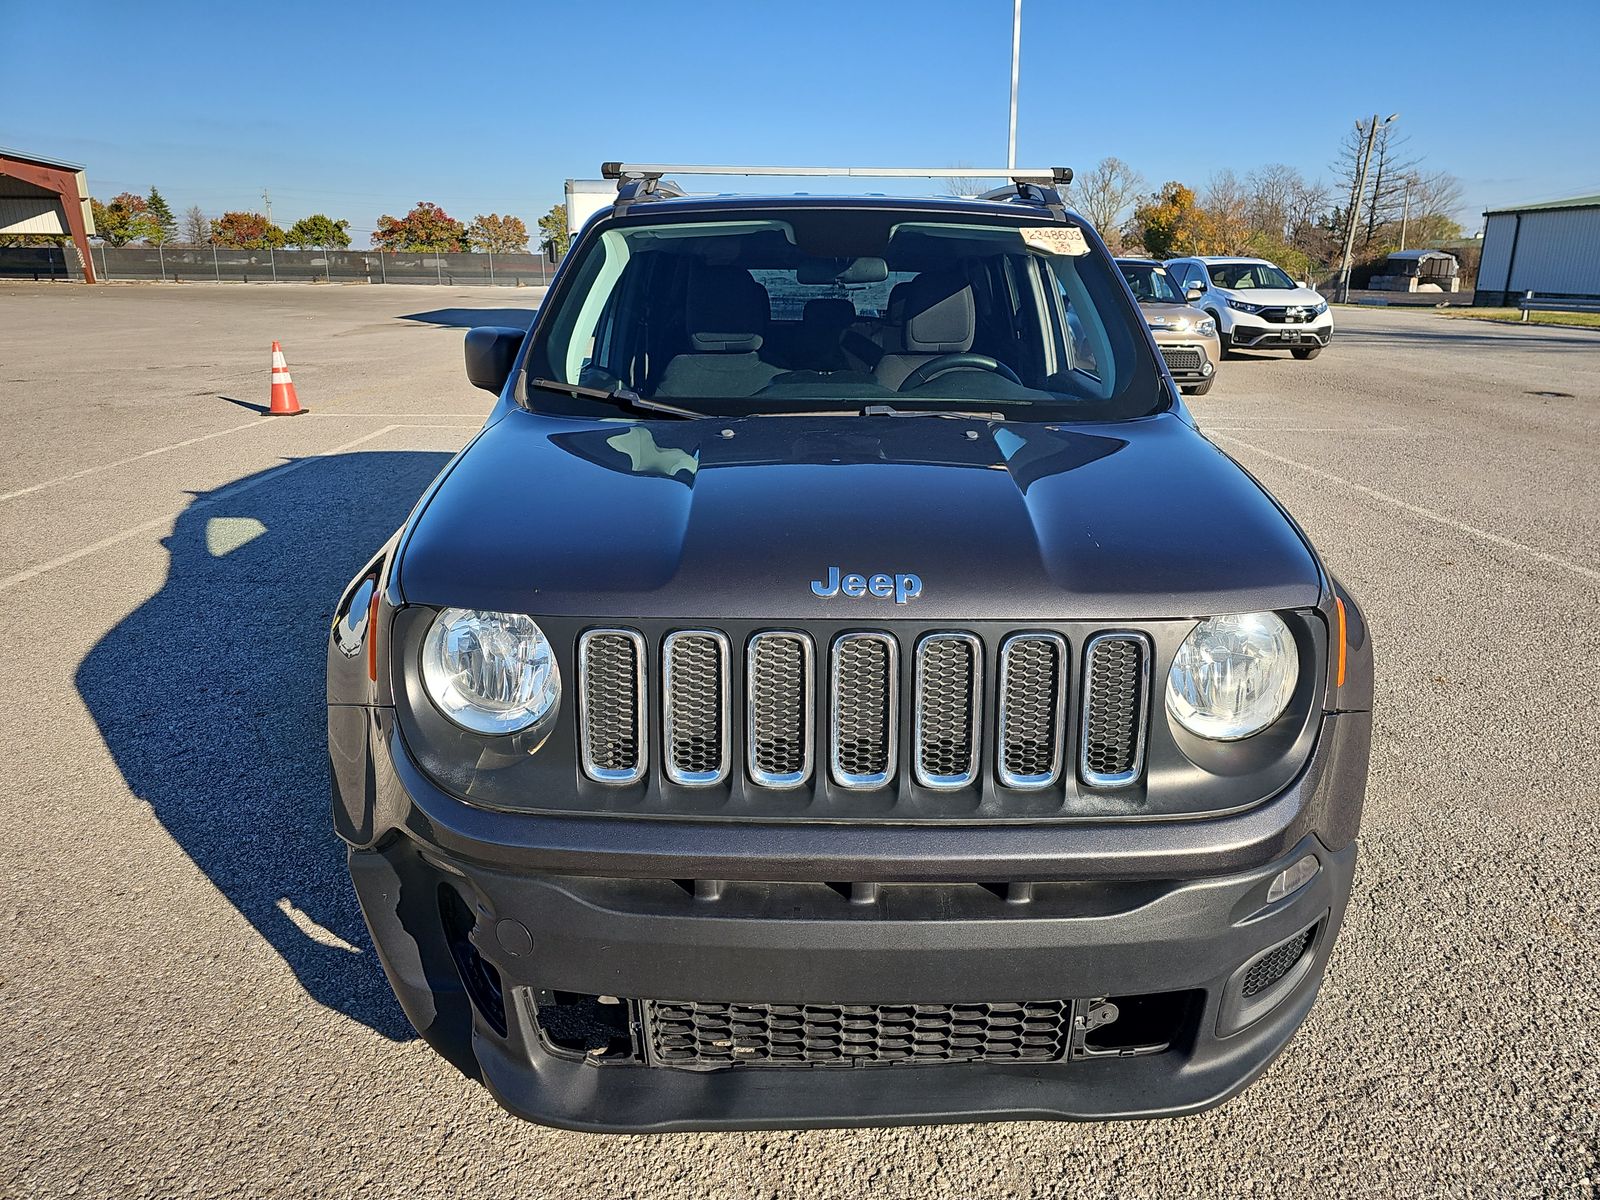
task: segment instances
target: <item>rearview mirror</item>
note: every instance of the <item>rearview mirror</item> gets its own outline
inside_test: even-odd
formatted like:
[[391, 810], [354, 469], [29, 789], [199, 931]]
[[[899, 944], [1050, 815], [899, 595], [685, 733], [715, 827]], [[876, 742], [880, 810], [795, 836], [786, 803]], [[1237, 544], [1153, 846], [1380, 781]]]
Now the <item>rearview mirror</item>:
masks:
[[1190, 285], [1185, 291], [1186, 300], [1190, 302], [1194, 302], [1203, 298], [1204, 294], [1204, 289], [1197, 285]]
[[882, 257], [862, 256], [851, 259], [839, 258], [810, 258], [800, 261], [796, 271], [796, 281], [801, 284], [813, 285], [834, 283], [848, 285], [884, 282], [888, 277], [887, 263]]
[[464, 350], [467, 377], [472, 385], [498, 395], [509, 377], [517, 354], [526, 331], [518, 328], [487, 326], [470, 329], [465, 336]]

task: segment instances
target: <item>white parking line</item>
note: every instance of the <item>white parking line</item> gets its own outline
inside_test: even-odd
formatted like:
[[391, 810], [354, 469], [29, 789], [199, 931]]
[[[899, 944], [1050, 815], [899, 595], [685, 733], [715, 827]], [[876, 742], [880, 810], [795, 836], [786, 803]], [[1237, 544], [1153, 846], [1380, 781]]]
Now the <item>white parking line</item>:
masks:
[[[245, 430], [268, 427], [271, 423], [262, 419], [257, 420], [158, 447], [121, 459], [89, 467], [6, 493], [0, 493], [0, 502], [27, 496], [49, 488], [156, 456]], [[413, 414], [358, 412], [331, 412], [315, 413], [308, 410], [305, 415], [323, 420], [334, 419], [372, 419], [393, 420], [403, 417], [406, 421], [443, 419], [471, 414]], [[481, 425], [419, 425], [405, 424], [391, 427], [424, 428], [479, 428]]]
[[151, 449], [129, 457], [83, 469], [0, 495], [0, 502], [35, 493], [50, 487], [82, 478], [93, 474], [123, 466], [151, 457], [245, 430], [260, 427], [262, 423], [259, 419], [249, 423], [227, 428], [181, 441]]
[[223, 488], [206, 498], [197, 500], [182, 510], [172, 512], [128, 528], [51, 560], [25, 569], [0, 579], [0, 592], [135, 537], [142, 533], [172, 524], [184, 513], [209, 507], [268, 482], [277, 480], [319, 458], [337, 455], [396, 430], [404, 428], [478, 430], [479, 425], [390, 424], [334, 448], [293, 460], [258, 476]]
[[1533, 559], [1562, 569], [1589, 580], [1600, 582], [1600, 571], [1470, 524], [1455, 521], [1439, 513], [1308, 464], [1279, 455], [1254, 444], [1226, 434], [1217, 433], [1216, 439], [1243, 447], [1277, 463], [1288, 466], [1325, 480], [1343, 485], [1366, 496], [1394, 506], [1427, 520], [1490, 543], [1516, 551]]

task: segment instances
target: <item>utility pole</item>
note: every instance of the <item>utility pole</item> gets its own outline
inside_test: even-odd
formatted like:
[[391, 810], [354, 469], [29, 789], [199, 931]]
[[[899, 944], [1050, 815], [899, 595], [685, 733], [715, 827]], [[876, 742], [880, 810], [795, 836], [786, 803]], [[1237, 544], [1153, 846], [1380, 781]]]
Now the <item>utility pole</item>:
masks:
[[1406, 179], [1403, 203], [1402, 228], [1401, 228], [1399, 250], [1403, 252], [1406, 248], [1409, 213], [1409, 199], [1412, 182], [1412, 178], [1408, 175]]
[[1010, 105], [1007, 168], [1014, 168], [1016, 164], [1016, 144], [1017, 110], [1020, 54], [1020, 29], [1022, 0], [1014, 0], [1013, 42], [1012, 49]]
[[269, 224], [272, 222], [272, 209], [269, 191], [265, 188], [261, 192], [265, 208], [265, 215]]
[[[1358, 132], [1365, 130], [1366, 139], [1351, 206], [1348, 216], [1338, 286], [1336, 290], [1336, 302], [1347, 303], [1355, 231], [1360, 217], [1360, 209], [1376, 133], [1380, 126], [1379, 117], [1374, 113], [1369, 127], [1358, 121], [1356, 125]], [[1386, 126], [1396, 120], [1399, 114], [1395, 112], [1381, 123]]]

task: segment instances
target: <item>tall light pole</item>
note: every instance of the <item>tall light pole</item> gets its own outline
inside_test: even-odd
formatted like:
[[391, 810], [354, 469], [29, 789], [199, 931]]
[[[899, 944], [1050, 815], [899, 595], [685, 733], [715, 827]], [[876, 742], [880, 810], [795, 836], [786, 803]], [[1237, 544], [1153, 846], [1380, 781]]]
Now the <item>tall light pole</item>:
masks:
[[1016, 143], [1017, 109], [1020, 54], [1020, 28], [1022, 0], [1014, 0], [1014, 10], [1008, 148], [1007, 163], [1008, 168], [1014, 168], [1016, 164]]
[[[1365, 130], [1366, 140], [1348, 216], [1338, 286], [1336, 290], [1336, 301], [1342, 303], [1347, 302], [1355, 231], [1357, 225], [1376, 134], [1380, 125], [1379, 117], [1374, 113], [1370, 125], [1365, 126], [1359, 121], [1356, 126], [1358, 132]], [[1397, 119], [1397, 112], [1382, 121], [1381, 125], [1385, 127]]]

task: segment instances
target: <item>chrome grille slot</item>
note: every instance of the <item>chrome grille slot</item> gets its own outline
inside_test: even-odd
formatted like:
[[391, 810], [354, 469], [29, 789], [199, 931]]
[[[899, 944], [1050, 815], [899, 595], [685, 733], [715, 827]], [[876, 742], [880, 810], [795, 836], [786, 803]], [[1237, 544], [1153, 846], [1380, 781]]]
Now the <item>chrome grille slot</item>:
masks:
[[1143, 769], [1151, 655], [1146, 638], [1136, 633], [1100, 633], [1088, 641], [1085, 656], [1080, 744], [1080, 771], [1084, 782], [1091, 787], [1121, 787], [1137, 780]]
[[839, 636], [833, 644], [830, 677], [831, 715], [830, 746], [831, 770], [835, 782], [848, 789], [869, 789], [883, 786], [891, 780], [895, 769], [898, 722], [898, 672], [896, 642], [890, 635], [879, 633], [856, 633]]
[[1008, 638], [1001, 646], [998, 724], [999, 774], [1002, 785], [1022, 789], [1047, 787], [1059, 779], [1062, 767], [1063, 719], [1066, 675], [1066, 647], [1063, 638], [1051, 633], [1019, 633]]
[[728, 733], [728, 643], [724, 635], [717, 631], [689, 630], [670, 633], [663, 644], [663, 710], [665, 771], [673, 782], [688, 786], [704, 786], [723, 782], [729, 772]]
[[972, 784], [977, 774], [981, 716], [982, 672], [981, 646], [977, 638], [964, 632], [930, 633], [918, 643], [915, 663], [914, 738], [915, 773], [918, 784], [933, 789], [954, 789]]
[[805, 634], [784, 631], [757, 634], [748, 642], [746, 686], [747, 758], [751, 781], [764, 787], [785, 788], [802, 785], [811, 775], [814, 737], [814, 710], [812, 644]]
[[625, 629], [597, 629], [584, 632], [578, 643], [578, 687], [580, 754], [584, 773], [598, 782], [619, 785], [635, 783], [644, 776], [647, 763], [645, 724], [645, 647], [641, 634]]

